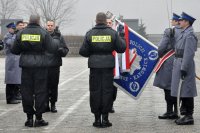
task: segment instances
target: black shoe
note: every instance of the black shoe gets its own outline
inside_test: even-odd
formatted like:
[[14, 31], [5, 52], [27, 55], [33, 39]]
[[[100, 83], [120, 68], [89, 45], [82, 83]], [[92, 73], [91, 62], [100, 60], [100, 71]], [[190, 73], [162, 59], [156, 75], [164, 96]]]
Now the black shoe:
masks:
[[18, 92], [15, 97], [16, 100], [22, 100], [22, 97], [20, 92]]
[[102, 114], [102, 126], [100, 127], [104, 128], [112, 126], [112, 122], [111, 124], [108, 119], [108, 114]]
[[101, 115], [102, 114], [98, 113], [96, 114], [95, 115], [95, 122], [93, 124], [94, 127], [100, 128], [101, 126]]
[[186, 109], [180, 109], [180, 114], [182, 115], [186, 115]]
[[44, 120], [43, 119], [39, 120], [36, 119], [35, 122], [34, 126], [36, 127], [47, 126], [48, 124], [49, 123]]
[[29, 127], [33, 127], [33, 119], [27, 119], [26, 123], [25, 121], [25, 126]]
[[95, 120], [95, 122], [93, 124], [94, 127], [100, 128], [101, 126], [101, 120], [99, 119], [100, 120]]
[[50, 112], [50, 107], [48, 107], [50, 106], [46, 107], [45, 112]]
[[114, 107], [112, 107], [112, 109], [108, 112], [111, 113], [115, 113]]
[[179, 118], [177, 114], [177, 113], [174, 112], [169, 115], [169, 119], [175, 119]]
[[162, 115], [157, 117], [160, 119], [169, 119], [169, 118], [172, 113], [173, 112], [167, 112]]
[[102, 120], [102, 126], [100, 127], [104, 128], [112, 126], [112, 123], [109, 122], [109, 120]]
[[6, 104], [17, 104], [21, 102], [17, 100], [11, 100], [6, 102], [8, 103]]
[[55, 104], [51, 104], [51, 112], [53, 113], [57, 113], [57, 110]]
[[187, 115], [183, 117], [176, 120], [175, 121], [176, 124], [179, 125], [193, 125], [194, 124], [194, 120], [192, 116], [193, 115]]

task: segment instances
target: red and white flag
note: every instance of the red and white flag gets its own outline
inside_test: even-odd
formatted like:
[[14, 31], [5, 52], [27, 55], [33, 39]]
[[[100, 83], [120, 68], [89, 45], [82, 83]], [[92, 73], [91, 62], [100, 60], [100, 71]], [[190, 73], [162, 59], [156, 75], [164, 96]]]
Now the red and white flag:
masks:
[[125, 38], [126, 44], [126, 50], [122, 55], [122, 72], [130, 72], [130, 63], [129, 48], [129, 33], [127, 24], [124, 23]]

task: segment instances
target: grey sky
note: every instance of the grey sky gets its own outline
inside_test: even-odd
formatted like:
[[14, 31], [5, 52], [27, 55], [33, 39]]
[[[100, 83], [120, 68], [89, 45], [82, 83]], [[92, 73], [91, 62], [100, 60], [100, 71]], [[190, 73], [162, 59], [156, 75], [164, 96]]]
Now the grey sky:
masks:
[[[171, 14], [171, 0], [83, 0], [79, 0], [76, 5], [75, 8], [75, 12], [74, 17], [75, 19], [71, 26], [67, 28], [63, 28], [61, 31], [65, 34], [83, 35], [91, 28], [92, 24], [95, 24], [95, 19], [96, 13], [100, 12], [101, 11], [108, 11], [108, 10], [112, 12], [116, 15], [123, 14], [124, 18], [137, 19], [142, 19], [145, 24], [147, 27], [147, 33], [162, 33], [165, 28], [169, 26], [168, 19], [166, 3], [166, 1], [168, 1], [169, 10]], [[194, 24], [194, 27], [195, 31], [200, 31], [200, 1], [198, 0], [172, 0], [172, 11], [180, 15], [182, 11], [184, 11], [197, 19]]]

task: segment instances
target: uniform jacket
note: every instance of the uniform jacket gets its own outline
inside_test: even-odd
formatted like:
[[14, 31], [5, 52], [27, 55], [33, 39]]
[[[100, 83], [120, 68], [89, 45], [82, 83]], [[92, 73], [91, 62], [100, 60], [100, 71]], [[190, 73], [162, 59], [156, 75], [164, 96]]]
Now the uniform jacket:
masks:
[[62, 66], [62, 57], [65, 57], [69, 51], [69, 50], [63, 37], [61, 34], [57, 35], [54, 31], [52, 34], [50, 34], [53, 39], [53, 43], [58, 46], [58, 49], [61, 48], [63, 49], [62, 55], [61, 56], [58, 50], [57, 52], [53, 54], [51, 53], [47, 53], [48, 59], [48, 65], [51, 67], [57, 67]]
[[80, 49], [79, 54], [85, 57], [89, 57], [88, 62], [88, 67], [91, 68], [114, 68], [115, 64], [115, 60], [113, 55], [112, 54], [112, 53], [114, 50], [119, 53], [123, 53], [125, 51], [126, 47], [124, 39], [120, 38], [117, 32], [112, 29], [104, 24], [99, 24], [86, 33], [84, 41], [82, 46]]
[[15, 34], [7, 33], [4, 37], [3, 41], [4, 43], [4, 49], [6, 57], [5, 60], [5, 83], [8, 84], [21, 84], [21, 68], [19, 66], [19, 60], [20, 56], [19, 55], [15, 55], [11, 53], [11, 46], [14, 42], [16, 36]]
[[194, 33], [192, 26], [190, 26], [181, 32], [181, 34], [177, 39], [177, 41], [175, 47], [175, 57], [173, 65], [172, 83], [171, 90], [171, 95], [176, 97], [177, 95], [177, 91], [178, 89], [181, 76], [181, 75], [180, 71], [183, 70], [187, 72], [187, 75], [184, 80], [181, 87], [181, 92], [180, 96], [183, 97], [193, 97], [197, 96], [196, 84], [195, 73], [195, 66], [194, 59], [195, 53], [197, 50], [197, 44], [198, 40]]
[[[173, 55], [165, 61], [159, 70], [156, 74], [153, 85], [162, 89], [164, 89], [171, 90], [171, 86], [172, 72], [173, 67], [174, 55]], [[180, 34], [181, 30], [177, 25], [173, 30], [173, 34], [172, 31], [172, 29], [169, 29], [169, 28], [164, 31], [164, 33], [163, 37], [158, 46], [158, 53], [160, 58], [169, 51], [173, 49], [174, 49], [175, 41], [179, 34]]]
[[54, 44], [52, 38], [48, 32], [37, 24], [29, 24], [26, 28], [18, 32], [13, 46], [12, 47], [12, 53], [17, 54], [21, 54], [20, 59], [20, 67], [25, 67], [29, 68], [36, 67], [49, 67], [48, 62], [47, 63], [48, 59], [46, 53], [54, 53], [58, 50], [58, 46]]

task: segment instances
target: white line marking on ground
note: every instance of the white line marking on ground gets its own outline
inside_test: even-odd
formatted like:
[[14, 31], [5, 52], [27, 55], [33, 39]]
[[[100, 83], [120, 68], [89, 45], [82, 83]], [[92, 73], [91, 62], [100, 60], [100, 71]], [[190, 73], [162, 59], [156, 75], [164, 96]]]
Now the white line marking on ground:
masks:
[[63, 113], [65, 114], [63, 114], [52, 124], [45, 128], [43, 129], [49, 130], [44, 132], [52, 132], [53, 129], [55, 129], [55, 127], [61, 123], [64, 119], [76, 109], [77, 109], [80, 104], [89, 96], [89, 91], [85, 93], [80, 99], [75, 102], [77, 103], [75, 103], [71, 106], [68, 108], [66, 112]]
[[0, 117], [4, 115], [9, 112], [14, 111], [18, 108], [20, 108], [18, 107], [23, 105], [20, 104], [18, 105], [16, 105], [16, 106], [12, 108], [7, 110], [7, 111], [1, 113], [0, 116]]
[[[88, 71], [88, 69], [86, 69], [81, 72], [66, 80], [58, 85], [60, 87], [72, 80], [78, 77], [84, 73]], [[23, 106], [21, 105], [22, 104], [18, 105], [4, 112], [0, 113], [0, 117], [10, 112], [16, 110], [19, 106]], [[63, 90], [64, 90], [64, 89], [63, 88]]]
[[76, 78], [77, 77], [78, 77], [84, 73], [88, 71], [88, 69], [86, 69], [84, 70], [78, 74], [66, 80], [58, 85], [58, 87], [60, 87], [72, 80]]

